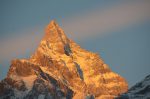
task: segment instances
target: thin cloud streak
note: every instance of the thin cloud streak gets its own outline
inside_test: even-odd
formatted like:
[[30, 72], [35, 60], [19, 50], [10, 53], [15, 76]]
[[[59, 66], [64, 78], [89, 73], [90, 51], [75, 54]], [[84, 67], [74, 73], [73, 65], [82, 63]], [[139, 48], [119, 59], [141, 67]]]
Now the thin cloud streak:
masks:
[[[86, 39], [91, 37], [99, 35], [99, 33], [101, 37], [105, 32], [109, 32], [134, 23], [142, 21], [150, 18], [150, 10], [149, 12], [150, 6], [150, 2], [148, 1], [144, 1], [146, 2], [126, 3], [124, 5], [124, 3], [114, 7], [101, 10], [98, 8], [93, 10], [88, 13], [84, 13], [79, 15], [80, 16], [73, 17], [69, 19], [65, 19], [62, 25], [62, 27], [65, 31], [67, 35], [74, 39], [78, 39], [81, 41], [82, 39]], [[5, 60], [10, 60], [14, 58], [17, 58], [17, 56], [25, 54], [27, 51], [37, 47], [36, 43], [37, 44], [39, 44], [41, 37], [45, 34], [41, 33], [36, 33], [42, 30], [41, 28], [40, 30], [34, 32], [33, 34], [32, 31], [28, 31], [28, 33], [21, 33], [24, 35], [17, 36], [14, 38], [4, 39], [4, 40], [0, 42], [1, 47], [0, 48], [0, 63], [1, 63]]]
[[12, 59], [17, 58], [21, 55], [23, 55], [29, 52], [33, 51], [33, 49], [35, 49], [38, 45], [41, 39], [43, 34], [41, 33], [39, 33], [36, 31], [33, 32], [32, 30], [30, 31], [27, 32], [29, 33], [25, 33], [23, 34], [18, 36], [18, 34], [16, 37], [2, 40], [0, 43], [1, 47], [0, 48], [0, 63], [4, 63], [3, 62], [8, 60], [10, 61]]
[[136, 2], [128, 2], [120, 4], [110, 8], [103, 9], [97, 8], [86, 13], [81, 14], [78, 16], [73, 17], [69, 19], [66, 19], [63, 23], [63, 27], [65, 31], [71, 38], [76, 39], [82, 40], [85, 39], [99, 35], [100, 36], [104, 36], [102, 35], [109, 32], [109, 33], [122, 28], [126, 26], [134, 24], [139, 23], [145, 20], [150, 19], [150, 10], [149, 12], [150, 6], [150, 1], [140, 1]]

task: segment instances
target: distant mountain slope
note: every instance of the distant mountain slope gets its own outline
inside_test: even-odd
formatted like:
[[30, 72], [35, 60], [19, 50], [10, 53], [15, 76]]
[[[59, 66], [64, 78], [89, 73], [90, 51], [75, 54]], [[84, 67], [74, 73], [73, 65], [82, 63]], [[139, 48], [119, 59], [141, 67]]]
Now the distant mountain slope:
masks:
[[28, 59], [17, 59], [12, 61], [9, 71], [6, 78], [0, 82], [0, 98], [3, 99], [86, 99], [94, 99], [92, 98], [101, 99], [111, 99], [118, 95], [127, 91], [128, 86], [124, 78], [113, 72], [111, 70], [104, 62], [99, 56], [99, 55], [81, 48], [81, 47], [71, 40], [67, 38], [63, 30], [60, 28], [57, 23], [53, 21], [45, 28], [45, 34], [38, 47], [34, 54]]
[[135, 85], [129, 89], [127, 93], [123, 94], [119, 97], [116, 99], [150, 99], [150, 75], [149, 75], [145, 77], [145, 79]]

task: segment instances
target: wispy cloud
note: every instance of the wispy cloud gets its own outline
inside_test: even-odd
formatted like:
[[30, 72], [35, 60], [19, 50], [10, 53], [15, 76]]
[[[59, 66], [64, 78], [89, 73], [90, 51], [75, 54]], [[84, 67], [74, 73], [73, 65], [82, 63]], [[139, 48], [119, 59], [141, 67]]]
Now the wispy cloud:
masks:
[[[146, 0], [148, 1], [143, 1], [128, 3], [123, 3], [119, 5], [112, 7], [101, 9], [98, 7], [95, 9], [88, 11], [88, 13], [84, 13], [80, 14], [77, 16], [72, 17], [68, 19], [65, 19], [62, 25], [62, 26], [67, 34], [71, 36], [71, 38], [80, 40], [95, 36], [121, 28], [125, 26], [133, 24], [137, 22], [141, 22], [143, 20], [149, 19], [150, 17], [150, 10], [149, 12], [150, 6], [150, 1]], [[37, 44], [39, 44], [39, 42], [43, 34], [44, 33], [38, 33], [42, 31], [42, 29], [34, 31], [25, 31], [29, 33], [25, 33], [21, 32], [22, 35], [17, 36], [14, 38], [5, 39], [2, 41], [0, 41], [0, 62], [1, 64], [3, 60], [10, 60], [13, 58], [17, 58], [17, 56], [24, 54], [30, 50], [37, 47], [36, 43]]]
[[96, 35], [103, 36], [104, 33], [109, 32], [109, 33], [122, 28], [123, 27], [137, 23], [139, 23], [143, 21], [144, 20], [150, 19], [150, 1], [142, 0], [144, 1], [136, 1], [138, 2], [133, 1], [125, 2], [121, 4], [111, 7], [109, 7], [102, 9], [98, 7], [86, 13], [79, 13], [79, 15], [65, 20], [63, 26], [65, 30], [65, 32], [69, 34], [73, 39], [80, 39], [78, 40], [86, 39], [89, 37], [98, 36]]
[[28, 53], [34, 50], [38, 45], [44, 33], [43, 34], [38, 32], [40, 31], [38, 30], [34, 29], [36, 30], [29, 30], [25, 32], [22, 31], [21, 33], [23, 34], [19, 35], [19, 34], [14, 37], [10, 38], [8, 38], [1, 40], [0, 45], [1, 46], [0, 49], [0, 63], [5, 62], [3, 61], [8, 61], [9, 59], [9, 61], [14, 58], [18, 58], [18, 56]]

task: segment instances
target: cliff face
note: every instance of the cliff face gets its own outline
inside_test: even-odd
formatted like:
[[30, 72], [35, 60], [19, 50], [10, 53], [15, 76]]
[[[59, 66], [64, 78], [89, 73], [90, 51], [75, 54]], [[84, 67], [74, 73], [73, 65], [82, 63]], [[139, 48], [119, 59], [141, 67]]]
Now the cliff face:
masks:
[[15, 98], [24, 99], [60, 99], [64, 98], [69, 99], [86, 99], [84, 98], [91, 99], [95, 98], [98, 99], [104, 99], [113, 98], [118, 95], [127, 91], [128, 87], [126, 81], [122, 77], [115, 73], [111, 71], [107, 64], [106, 65], [99, 55], [81, 48], [73, 41], [67, 38], [63, 30], [52, 20], [51, 23], [47, 26], [45, 30], [45, 34], [38, 47], [34, 54], [28, 59], [23, 59], [13, 60], [10, 67], [7, 77], [1, 81], [0, 86], [0, 97], [3, 99]]

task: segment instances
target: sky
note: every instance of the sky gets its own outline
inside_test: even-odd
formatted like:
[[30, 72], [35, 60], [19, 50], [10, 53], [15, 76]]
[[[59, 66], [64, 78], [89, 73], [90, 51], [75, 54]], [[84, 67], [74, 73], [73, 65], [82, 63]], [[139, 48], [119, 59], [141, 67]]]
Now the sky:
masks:
[[150, 73], [150, 36], [150, 0], [144, 0], [109, 0], [106, 1], [102, 0], [76, 0], [72, 1], [68, 0], [0, 0], [0, 81], [6, 76], [12, 59], [25, 58], [29, 58], [33, 53], [37, 47], [40, 41], [44, 34], [44, 29], [49, 22], [54, 19], [63, 29], [68, 37], [72, 39], [78, 43], [81, 47], [86, 49], [100, 54], [100, 56], [111, 69], [125, 78], [130, 86], [134, 85], [136, 83], [141, 80]]

